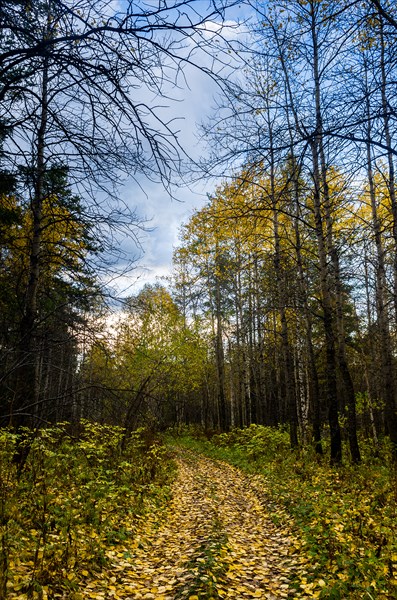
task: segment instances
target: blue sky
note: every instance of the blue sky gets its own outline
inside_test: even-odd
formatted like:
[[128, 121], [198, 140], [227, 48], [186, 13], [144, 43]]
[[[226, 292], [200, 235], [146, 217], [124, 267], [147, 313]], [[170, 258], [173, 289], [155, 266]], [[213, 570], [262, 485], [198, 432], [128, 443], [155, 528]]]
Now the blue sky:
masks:
[[[178, 244], [178, 231], [182, 223], [186, 222], [194, 210], [202, 206], [207, 201], [207, 194], [212, 192], [216, 184], [216, 180], [202, 182], [177, 190], [177, 200], [171, 199], [161, 184], [140, 180], [141, 188], [134, 180], [126, 182], [122, 190], [122, 197], [129, 206], [136, 209], [139, 216], [147, 220], [148, 231], [140, 233], [141, 250], [137, 249], [133, 241], [126, 238], [120, 240], [121, 246], [127, 254], [129, 259], [140, 256], [133, 271], [128, 275], [120, 277], [117, 283], [117, 291], [122, 297], [136, 292], [146, 283], [153, 283], [162, 277], [170, 274], [171, 270], [173, 249]], [[197, 159], [206, 154], [206, 142], [199, 139], [198, 123], [208, 120], [213, 110], [215, 95], [219, 93], [219, 86], [199, 69], [189, 66], [184, 71], [188, 86], [182, 84], [182, 78], [178, 79], [182, 88], [169, 89], [169, 97], [162, 104], [167, 105], [162, 110], [166, 119], [177, 118], [178, 139], [181, 145], [192, 158]], [[236, 21], [244, 18], [243, 9], [236, 7], [229, 19], [230, 29], [224, 29], [224, 36], [232, 40], [239, 33], [246, 31], [245, 26], [235, 30]], [[209, 57], [196, 55], [196, 62], [204, 66], [209, 66]], [[208, 30], [215, 30], [217, 23], [208, 23]]]

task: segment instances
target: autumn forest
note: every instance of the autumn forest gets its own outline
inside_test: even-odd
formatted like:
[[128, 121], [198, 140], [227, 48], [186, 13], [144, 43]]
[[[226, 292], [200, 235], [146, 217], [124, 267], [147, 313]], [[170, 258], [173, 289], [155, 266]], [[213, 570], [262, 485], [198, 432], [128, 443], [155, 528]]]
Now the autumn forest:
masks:
[[[107, 0], [5, 0], [0, 11], [0, 598], [192, 599], [247, 598], [393, 599], [397, 597], [397, 89], [397, 3], [393, 0], [245, 0], [114, 2]], [[145, 182], [162, 186], [170, 214], [189, 186], [208, 180], [207, 199], [181, 224], [170, 275], [120, 296], [111, 282], [133, 275], [135, 258], [123, 249], [123, 238], [139, 244], [139, 232], [150, 226], [123, 197], [123, 186], [145, 187]], [[206, 150], [198, 160], [181, 141], [172, 93], [188, 85], [191, 69], [206, 77], [216, 91], [209, 117], [196, 127]]]

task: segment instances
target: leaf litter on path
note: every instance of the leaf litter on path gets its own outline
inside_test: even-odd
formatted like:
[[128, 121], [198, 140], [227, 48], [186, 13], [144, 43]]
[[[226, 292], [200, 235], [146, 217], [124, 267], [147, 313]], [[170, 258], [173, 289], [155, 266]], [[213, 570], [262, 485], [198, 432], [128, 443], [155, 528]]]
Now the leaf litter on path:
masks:
[[299, 545], [288, 526], [274, 523], [266, 506], [266, 496], [263, 490], [263, 482], [245, 475], [238, 469], [226, 463], [215, 461], [190, 451], [178, 449], [176, 455], [178, 475], [173, 485], [172, 498], [165, 513], [158, 515], [154, 512], [144, 519], [128, 552], [111, 551], [107, 554], [111, 564], [106, 568], [113, 576], [99, 586], [87, 581], [87, 589], [77, 597], [98, 599], [103, 598], [147, 600], [191, 600], [229, 598], [237, 599], [256, 598], [271, 600], [282, 598], [316, 598], [318, 593], [298, 591], [291, 588], [291, 581], [306, 562], [297, 552]]

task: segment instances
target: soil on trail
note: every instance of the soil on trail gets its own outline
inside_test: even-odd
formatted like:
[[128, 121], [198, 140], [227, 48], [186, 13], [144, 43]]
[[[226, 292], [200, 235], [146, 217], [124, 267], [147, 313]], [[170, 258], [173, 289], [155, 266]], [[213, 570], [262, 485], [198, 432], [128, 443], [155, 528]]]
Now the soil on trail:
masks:
[[112, 559], [113, 583], [107, 588], [107, 597], [160, 600], [234, 598], [255, 598], [272, 599], [304, 596], [290, 589], [289, 582], [296, 568], [292, 540], [286, 531], [273, 523], [258, 485], [256, 491], [251, 479], [232, 466], [187, 451], [177, 450], [176, 455], [178, 474], [173, 486], [172, 499], [165, 515], [158, 517], [154, 514], [145, 520], [130, 554], [124, 558], [116, 554]]

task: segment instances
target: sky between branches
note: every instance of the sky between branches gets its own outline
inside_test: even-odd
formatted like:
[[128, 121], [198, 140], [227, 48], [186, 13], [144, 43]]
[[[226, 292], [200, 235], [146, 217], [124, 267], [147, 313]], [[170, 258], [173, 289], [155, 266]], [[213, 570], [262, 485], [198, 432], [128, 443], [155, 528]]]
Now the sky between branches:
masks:
[[[136, 210], [137, 216], [143, 219], [145, 231], [139, 233], [140, 248], [133, 239], [121, 238], [120, 243], [127, 262], [136, 258], [133, 270], [119, 276], [112, 282], [121, 298], [137, 291], [145, 284], [160, 281], [171, 274], [173, 249], [178, 245], [178, 232], [181, 225], [188, 220], [193, 211], [205, 203], [220, 179], [203, 177], [197, 181], [179, 187], [175, 192], [175, 198], [171, 198], [162, 185], [145, 180], [137, 181], [131, 178], [124, 185], [121, 194], [122, 198], [129, 207]], [[145, 98], [145, 100], [163, 106], [162, 112], [166, 121], [174, 119], [174, 129], [178, 131], [178, 139], [183, 150], [196, 162], [206, 156], [206, 142], [200, 132], [200, 123], [209, 121], [212, 114], [216, 97], [221, 93], [219, 85], [206, 74], [197, 67], [188, 65], [183, 69], [184, 77], [179, 77], [179, 87], [170, 87], [165, 98]], [[227, 21], [223, 23], [222, 36], [228, 43], [241, 40], [247, 33], [247, 25], [250, 16], [246, 6], [236, 5], [227, 15]], [[195, 61], [200, 66], [210, 67], [210, 57], [201, 52], [200, 56], [196, 56]], [[208, 35], [221, 26], [221, 21], [217, 22], [207, 22]], [[235, 66], [237, 57], [229, 54], [231, 63]], [[198, 0], [197, 7], [201, 4], [207, 6], [207, 2]], [[124, 266], [121, 261], [120, 268], [121, 273]]]

